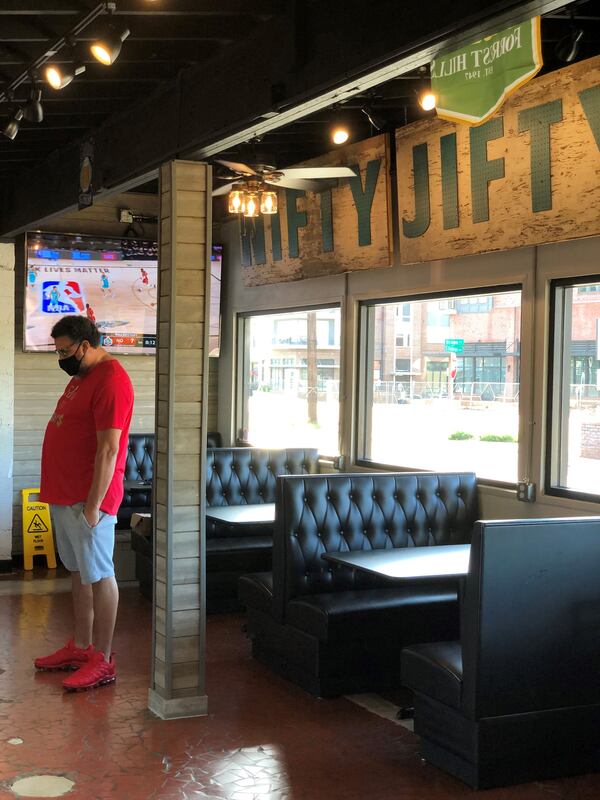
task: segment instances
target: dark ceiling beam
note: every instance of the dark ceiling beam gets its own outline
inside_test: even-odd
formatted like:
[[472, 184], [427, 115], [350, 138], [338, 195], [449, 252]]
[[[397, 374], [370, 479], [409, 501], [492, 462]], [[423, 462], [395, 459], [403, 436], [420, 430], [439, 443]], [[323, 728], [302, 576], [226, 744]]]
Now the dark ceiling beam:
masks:
[[[127, 41], [116, 64], [123, 65], [145, 63], [189, 63], [204, 60], [212, 55], [211, 51], [206, 48], [205, 42], [195, 39], [191, 40], [173, 42], [143, 41]], [[26, 47], [18, 47], [7, 42], [0, 44], [0, 66], [11, 65], [23, 67], [34, 59], [33, 46]], [[62, 52], [52, 59], [55, 63], [63, 64], [68, 62], [68, 53]], [[84, 50], [82, 54], [84, 63], [89, 65], [98, 63]]]
[[[223, 0], [202, 0], [202, 7], [198, 8], [198, 0], [181, 0], [177, 4], [177, 8], [156, 8], [154, 4], [149, 3], [145, 9], [136, 0], [117, 0], [116, 15], [149, 16], [208, 16], [238, 15], [242, 14], [262, 18], [271, 16], [282, 11], [282, 0]], [[81, 4], [72, 1], [58, 0], [2, 0], [0, 16], [78, 16], [82, 11]]]
[[[176, 79], [153, 93], [148, 92], [127, 111], [109, 119], [87, 135], [94, 138], [94, 185], [101, 190], [122, 190], [146, 179], [162, 163], [174, 157], [210, 157], [250, 138], [279, 128], [343, 99], [347, 99], [428, 62], [439, 48], [453, 49], [463, 42], [479, 38], [490, 23], [507, 25], [526, 16], [559, 8], [558, 0], [438, 0], [434, 14], [423, 14], [422, 0], [369, 0], [346, 0], [342, 5], [316, 2], [303, 4], [307, 41], [298, 50], [294, 35], [292, 17], [283, 15], [253, 29], [242, 42], [215, 55], [208, 63], [183, 70]], [[11, 235], [75, 205], [81, 139], [73, 137], [71, 145], [56, 152], [30, 172], [24, 171], [14, 180], [1, 183], [0, 235]], [[265, 42], [277, 43], [265, 51]], [[29, 190], [34, 180], [36, 191]]]
[[[131, 33], [126, 42], [163, 41], [229, 41], [243, 39], [256, 24], [255, 19], [236, 16], [228, 17], [189, 18], [185, 16], [171, 18], [167, 21], [150, 16], [130, 22]], [[45, 32], [39, 24], [32, 24], [30, 20], [22, 20], [15, 17], [10, 17], [3, 20], [0, 26], [0, 42], [11, 42], [16, 43], [31, 42], [45, 44], [57, 37], [49, 31]], [[105, 28], [105, 18], [100, 21], [93, 21], [76, 38], [77, 42], [89, 42], [99, 37]]]

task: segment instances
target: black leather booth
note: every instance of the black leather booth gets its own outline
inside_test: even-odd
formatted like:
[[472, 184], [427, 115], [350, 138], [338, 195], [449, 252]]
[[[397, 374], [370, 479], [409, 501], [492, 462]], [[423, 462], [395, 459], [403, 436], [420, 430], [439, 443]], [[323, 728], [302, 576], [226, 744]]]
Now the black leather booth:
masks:
[[[127, 460], [125, 465], [124, 480], [152, 481], [153, 477], [154, 447], [155, 434], [139, 433], [130, 433], [128, 440]], [[125, 490], [123, 499], [117, 515], [117, 528], [129, 528], [132, 514], [149, 512], [151, 508], [152, 493], [150, 485], [147, 491], [136, 490], [132, 491]]]
[[[154, 448], [155, 437], [153, 433], [130, 433], [128, 439], [128, 448], [124, 474], [124, 481], [142, 481], [151, 482], [153, 478]], [[117, 515], [117, 527], [121, 529], [130, 527], [130, 521], [133, 513], [151, 513], [152, 497], [152, 490], [149, 486], [147, 491], [136, 490], [132, 491], [125, 490], [123, 499]], [[222, 442], [220, 432], [208, 432], [207, 437], [207, 447], [220, 447]]]
[[[206, 507], [270, 503], [275, 502], [277, 476], [290, 474], [305, 475], [318, 472], [318, 450], [295, 448], [283, 450], [266, 450], [248, 447], [208, 449], [206, 471]], [[246, 573], [270, 569], [272, 562], [272, 526], [245, 526], [242, 532], [225, 524], [207, 520], [206, 536], [207, 568], [207, 610], [214, 611], [239, 609], [237, 586], [240, 576]]]
[[277, 515], [274, 540], [272, 573], [243, 576], [239, 583], [240, 599], [247, 609], [247, 628], [256, 658], [314, 694], [324, 696], [381, 689], [398, 685], [401, 647], [409, 643], [456, 637], [458, 628], [457, 581], [423, 582], [395, 582], [349, 569], [334, 568], [320, 557], [325, 552], [467, 543], [478, 514], [476, 479], [473, 473], [393, 473], [283, 477], [278, 480]]
[[[206, 507], [270, 503], [275, 502], [276, 477], [283, 474], [310, 474], [318, 471], [318, 450], [297, 448], [274, 450], [246, 447], [208, 448], [206, 463]], [[211, 612], [238, 609], [237, 588], [238, 579], [244, 573], [271, 569], [272, 537], [271, 527], [245, 526], [242, 531], [222, 523], [207, 520], [206, 533], [206, 590], [207, 610]], [[152, 540], [134, 534], [132, 538], [136, 555], [136, 567], [142, 593], [150, 597], [152, 592]]]
[[417, 645], [405, 649], [402, 655], [402, 681], [415, 692], [415, 732], [421, 736], [421, 753], [428, 761], [478, 789], [600, 770], [600, 581], [597, 574], [600, 561], [600, 518], [583, 518], [478, 522], [473, 534], [470, 565], [462, 601], [460, 641]]

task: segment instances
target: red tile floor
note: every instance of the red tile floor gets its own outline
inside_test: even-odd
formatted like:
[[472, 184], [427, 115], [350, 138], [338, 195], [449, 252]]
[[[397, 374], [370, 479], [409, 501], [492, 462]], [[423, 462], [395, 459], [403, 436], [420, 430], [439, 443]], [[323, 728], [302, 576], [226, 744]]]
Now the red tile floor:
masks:
[[[35, 577], [0, 579], [0, 800], [16, 797], [10, 787], [16, 778], [42, 774], [62, 775], [76, 784], [65, 797], [75, 800], [181, 800], [188, 798], [212, 798], [222, 800], [393, 800], [443, 800], [473, 796], [471, 790], [433, 767], [418, 762], [418, 738], [404, 728], [374, 714], [347, 699], [319, 700], [277, 677], [251, 659], [249, 641], [241, 634], [242, 615], [210, 616], [207, 625], [207, 671], [208, 717], [162, 722], [147, 711], [151, 630], [151, 605], [133, 588], [122, 589], [116, 643], [118, 683], [86, 693], [66, 694], [61, 688], [62, 673], [35, 673], [31, 660], [61, 644], [69, 635], [70, 598], [65, 577], [53, 579], [43, 571]], [[488, 800], [597, 800], [600, 796], [600, 774], [487, 791]], [[17, 737], [23, 744], [8, 744]]]

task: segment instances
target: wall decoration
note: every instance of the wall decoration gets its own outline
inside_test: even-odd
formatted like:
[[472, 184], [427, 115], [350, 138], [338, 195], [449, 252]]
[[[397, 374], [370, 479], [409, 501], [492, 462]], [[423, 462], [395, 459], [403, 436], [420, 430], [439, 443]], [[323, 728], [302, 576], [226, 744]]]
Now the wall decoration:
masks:
[[356, 173], [356, 177], [332, 182], [318, 192], [306, 192], [289, 189], [278, 189], [278, 213], [249, 219], [240, 218], [240, 229], [243, 277], [246, 287], [391, 266], [391, 220], [389, 162], [389, 147], [386, 135], [380, 135], [305, 162], [302, 166], [350, 166]]
[[431, 88], [436, 101], [436, 111], [438, 116], [446, 120], [474, 125], [481, 124], [500, 108], [506, 98], [534, 77], [542, 67], [540, 18], [536, 17], [492, 34], [452, 52], [438, 55], [431, 63]]
[[502, 111], [478, 127], [467, 127], [437, 119], [420, 121], [396, 131], [397, 175], [400, 261], [407, 264], [600, 234], [600, 55], [534, 80], [508, 100]]

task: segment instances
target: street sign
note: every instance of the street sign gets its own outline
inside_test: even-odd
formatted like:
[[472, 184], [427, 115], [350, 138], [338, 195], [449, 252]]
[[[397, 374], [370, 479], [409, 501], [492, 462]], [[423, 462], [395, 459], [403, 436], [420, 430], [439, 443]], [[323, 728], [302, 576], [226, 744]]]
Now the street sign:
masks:
[[451, 353], [462, 353], [464, 349], [464, 339], [454, 338], [446, 339], [445, 338], [444, 343], [445, 351]]

